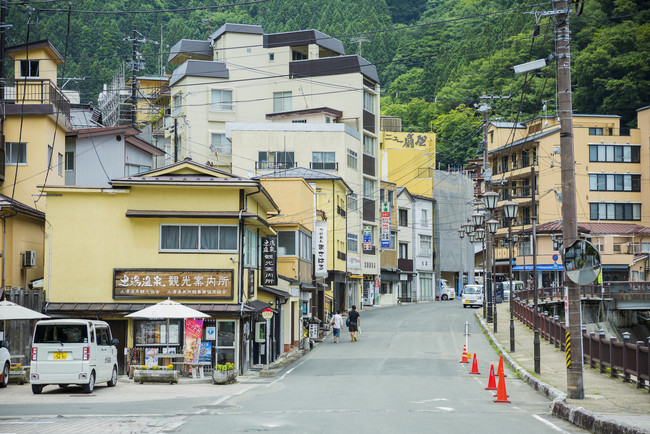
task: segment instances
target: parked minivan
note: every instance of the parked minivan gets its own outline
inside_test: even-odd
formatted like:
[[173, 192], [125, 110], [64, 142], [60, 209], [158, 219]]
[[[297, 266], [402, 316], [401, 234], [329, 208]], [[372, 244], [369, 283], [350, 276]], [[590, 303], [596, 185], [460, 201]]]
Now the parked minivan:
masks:
[[60, 387], [65, 387], [70, 384], [77, 384], [82, 386], [85, 393], [92, 393], [96, 383], [106, 382], [110, 388], [117, 384], [117, 339], [112, 339], [111, 331], [109, 325], [103, 321], [76, 319], [54, 319], [38, 321], [35, 327], [32, 346], [30, 377], [33, 394], [40, 394], [46, 385], [56, 384]]
[[450, 300], [454, 299], [454, 289], [449, 286], [447, 280], [445, 279], [440, 279], [440, 298], [443, 300]]

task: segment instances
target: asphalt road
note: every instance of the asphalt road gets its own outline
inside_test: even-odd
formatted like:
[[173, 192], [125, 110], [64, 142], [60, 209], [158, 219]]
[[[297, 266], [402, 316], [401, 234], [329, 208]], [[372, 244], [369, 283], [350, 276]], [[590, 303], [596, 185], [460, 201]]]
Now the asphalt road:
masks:
[[[522, 433], [585, 432], [549, 414], [548, 400], [511, 375], [505, 378], [510, 404], [494, 403], [494, 392], [485, 390], [491, 363], [498, 364], [498, 358], [475, 322], [473, 309], [462, 309], [458, 301], [448, 301], [361, 310], [362, 332], [358, 342], [350, 342], [349, 334], [343, 332], [341, 344], [333, 344], [332, 336], [275, 378], [227, 386], [214, 386], [210, 384], [146, 385], [120, 383], [114, 388], [98, 387], [92, 395], [84, 395], [74, 390], [46, 389], [42, 395], [32, 396], [28, 386], [12, 386], [0, 392], [0, 432], [144, 432], [209, 432], [232, 433], [256, 431], [285, 433], [300, 432], [354, 432], [358, 433], [441, 432]], [[480, 375], [470, 375], [471, 364], [459, 364], [465, 338], [464, 333], [466, 320], [470, 328], [469, 351], [477, 354]]]

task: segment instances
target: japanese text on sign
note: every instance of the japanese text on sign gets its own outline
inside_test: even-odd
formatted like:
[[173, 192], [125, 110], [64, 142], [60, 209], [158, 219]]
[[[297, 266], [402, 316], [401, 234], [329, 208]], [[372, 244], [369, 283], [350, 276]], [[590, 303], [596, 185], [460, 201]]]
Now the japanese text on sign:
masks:
[[277, 236], [267, 236], [262, 239], [262, 279], [263, 285], [277, 285]]
[[327, 222], [316, 222], [315, 229], [315, 254], [315, 275], [321, 277], [328, 275], [327, 268]]
[[382, 223], [381, 236], [381, 248], [390, 248], [390, 208], [388, 202], [383, 202], [382, 205], [381, 219]]
[[132, 297], [143, 298], [158, 298], [175, 297], [198, 298], [233, 298], [233, 270], [170, 270], [166, 269], [150, 270], [132, 270], [114, 269], [113, 297], [118, 298]]

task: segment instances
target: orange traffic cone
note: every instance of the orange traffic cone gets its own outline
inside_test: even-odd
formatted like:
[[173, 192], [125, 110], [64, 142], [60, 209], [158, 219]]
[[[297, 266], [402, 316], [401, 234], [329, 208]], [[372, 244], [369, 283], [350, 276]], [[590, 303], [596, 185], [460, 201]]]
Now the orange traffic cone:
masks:
[[495, 377], [493, 364], [491, 364], [490, 373], [488, 384], [488, 386], [484, 389], [487, 390], [497, 390], [497, 386], [495, 381]]
[[480, 373], [478, 369], [476, 352], [474, 354], [472, 368], [470, 372], [470, 374], [475, 374], [480, 375]]
[[511, 402], [507, 399], [508, 397], [506, 390], [505, 382], [505, 378], [501, 376], [499, 378], [497, 393], [495, 403], [509, 403]]
[[460, 362], [458, 363], [469, 363], [468, 359], [468, 355], [466, 349], [466, 345], [464, 345], [462, 356], [462, 358]]
[[500, 377], [506, 377], [503, 366], [503, 357], [501, 354], [500, 357], [497, 371], [497, 375]]

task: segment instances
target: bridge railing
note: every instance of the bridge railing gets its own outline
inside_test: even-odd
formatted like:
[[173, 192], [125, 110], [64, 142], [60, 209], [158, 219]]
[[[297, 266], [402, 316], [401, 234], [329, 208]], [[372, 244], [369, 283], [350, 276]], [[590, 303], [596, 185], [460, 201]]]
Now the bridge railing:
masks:
[[[649, 350], [650, 342], [639, 341], [632, 343], [626, 338], [623, 343], [614, 338], [607, 339], [604, 333], [588, 333], [584, 329], [582, 333], [584, 363], [595, 369], [597, 364], [601, 373], [605, 374], [609, 367], [609, 375], [613, 378], [621, 377], [623, 382], [636, 382], [636, 388], [647, 388], [650, 393], [650, 354]], [[545, 313], [537, 312], [540, 337], [562, 350], [566, 351], [566, 344], [565, 340], [566, 328], [564, 322], [559, 321], [558, 316], [552, 317]], [[513, 302], [513, 315], [532, 330], [535, 313], [532, 306], [517, 297]], [[633, 376], [637, 380], [631, 380]]]
[[[601, 285], [597, 284], [580, 286], [580, 293], [582, 298], [611, 298], [618, 294], [650, 294], [650, 281], [606, 281]], [[564, 292], [564, 287], [546, 287], [542, 288], [538, 288], [538, 300], [547, 300], [562, 299]], [[516, 296], [527, 301], [533, 300], [534, 294], [534, 289], [526, 289], [516, 292]]]

